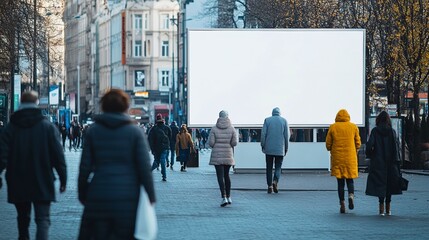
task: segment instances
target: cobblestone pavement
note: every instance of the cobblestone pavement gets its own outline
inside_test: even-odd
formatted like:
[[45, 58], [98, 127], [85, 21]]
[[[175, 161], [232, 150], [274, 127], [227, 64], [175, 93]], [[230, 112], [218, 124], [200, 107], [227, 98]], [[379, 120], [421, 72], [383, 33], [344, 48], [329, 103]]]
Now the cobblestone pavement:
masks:
[[[232, 205], [223, 208], [219, 206], [221, 200], [213, 166], [208, 166], [209, 151], [201, 151], [199, 168], [189, 168], [188, 173], [177, 171], [179, 165], [175, 165], [175, 171], [168, 170], [168, 182], [162, 182], [160, 172], [155, 170], [154, 177], [158, 202], [156, 206], [159, 229], [158, 239], [308, 239], [429, 239], [429, 175], [407, 174], [403, 175], [410, 180], [409, 191], [399, 196], [393, 196], [392, 205], [393, 216], [378, 216], [378, 199], [364, 194], [367, 175], [363, 172], [355, 182], [355, 210], [348, 210], [346, 214], [339, 214], [339, 207], [336, 190], [336, 180], [326, 171], [284, 171], [279, 183], [280, 193], [267, 195], [264, 174], [232, 174]], [[51, 217], [52, 223], [50, 231], [51, 239], [76, 239], [83, 208], [77, 200], [77, 175], [81, 152], [65, 152], [68, 166], [69, 182], [66, 193], [57, 195], [58, 202], [52, 204]], [[16, 216], [14, 207], [6, 201], [6, 188], [0, 189], [0, 240], [17, 239]], [[32, 239], [34, 239], [35, 225], [32, 219], [31, 228]]]

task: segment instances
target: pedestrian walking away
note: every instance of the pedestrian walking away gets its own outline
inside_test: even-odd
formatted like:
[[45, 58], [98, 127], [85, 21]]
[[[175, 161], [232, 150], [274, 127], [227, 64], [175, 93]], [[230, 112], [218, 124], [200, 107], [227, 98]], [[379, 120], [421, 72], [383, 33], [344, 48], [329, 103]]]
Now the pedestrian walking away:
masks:
[[401, 185], [400, 160], [399, 147], [395, 131], [394, 130], [391, 125], [391, 120], [387, 112], [383, 111], [376, 117], [376, 126], [372, 130], [368, 141], [366, 144], [366, 154], [370, 161], [369, 171], [365, 194], [378, 197], [379, 203], [379, 214], [383, 216], [385, 215], [391, 215], [391, 199], [392, 195], [402, 194]]
[[176, 142], [177, 134], [179, 133], [179, 129], [175, 121], [174, 121], [170, 124], [170, 128], [172, 133], [170, 141], [170, 163], [169, 163], [167, 158], [167, 167], [168, 168], [170, 164], [170, 168], [171, 170], [175, 169], [173, 167], [175, 159], [176, 153], [175, 155], [176, 149]]
[[96, 116], [91, 127], [87, 129], [79, 167], [78, 188], [78, 199], [84, 206], [78, 240], [101, 239], [134, 239], [135, 223], [140, 193], [140, 189], [144, 189], [147, 193], [150, 203], [155, 204], [155, 194], [149, 155], [149, 149], [145, 134], [134, 122], [127, 113], [130, 101], [127, 93], [118, 89], [111, 89], [100, 99], [102, 114]]
[[170, 149], [171, 129], [166, 125], [164, 120], [161, 114], [156, 115], [156, 125], [153, 126], [149, 132], [149, 142], [151, 151], [154, 156], [154, 161], [152, 166], [152, 170], [156, 169], [160, 164], [161, 166], [162, 181], [167, 181], [166, 168], [166, 163]]
[[337, 177], [338, 193], [340, 204], [340, 213], [345, 213], [345, 200], [344, 193], [345, 184], [347, 184], [348, 194], [348, 207], [350, 210], [354, 209], [354, 179], [358, 177], [358, 165], [357, 152], [361, 146], [361, 142], [358, 129], [355, 124], [350, 122], [350, 116], [346, 109], [340, 109], [335, 118], [335, 123], [330, 126], [326, 138], [326, 147], [329, 152], [330, 150], [331, 158], [331, 176]]
[[176, 151], [177, 159], [181, 164], [181, 171], [186, 173], [187, 169], [187, 164], [190, 158], [190, 153], [196, 151], [194, 147], [194, 146], [191, 135], [188, 131], [186, 124], [182, 124], [180, 130], [179, 134], [177, 134], [176, 139]]
[[[280, 109], [276, 106], [272, 111], [272, 116], [265, 119], [261, 132], [261, 143], [262, 151], [265, 155], [266, 161], [266, 176], [268, 188], [267, 192], [270, 194], [273, 192], [278, 193], [278, 184], [280, 179], [281, 173], [281, 169], [284, 156], [287, 154], [289, 144], [290, 132], [289, 126], [287, 120], [281, 116]], [[274, 177], [273, 174], [273, 165], [275, 164]]]
[[[18, 231], [19, 235], [18, 239], [30, 239], [29, 229], [31, 212], [32, 207], [34, 208], [36, 228], [36, 239], [41, 240], [49, 239], [49, 228], [51, 224], [50, 212], [51, 202], [56, 201], [53, 169], [55, 169], [59, 177], [60, 183], [59, 191], [62, 193], [66, 190], [67, 174], [65, 159], [58, 128], [42, 115], [42, 111], [38, 107], [38, 94], [34, 91], [29, 91], [22, 94], [19, 110], [12, 114], [10, 122], [6, 127], [0, 138], [0, 175], [5, 168], [8, 197], [8, 202], [14, 204], [17, 211]], [[16, 238], [12, 236], [7, 236], [7, 239], [11, 239]]]
[[217, 120], [216, 125], [212, 127], [209, 136], [209, 144], [212, 149], [209, 164], [215, 166], [216, 173], [222, 200], [220, 206], [224, 207], [228, 204], [232, 204], [231, 193], [231, 182], [229, 174], [230, 168], [235, 165], [234, 157], [233, 156], [234, 152], [233, 148], [237, 145], [238, 137], [235, 129], [232, 125], [228, 115], [228, 111], [223, 110], [219, 113], [219, 117]]

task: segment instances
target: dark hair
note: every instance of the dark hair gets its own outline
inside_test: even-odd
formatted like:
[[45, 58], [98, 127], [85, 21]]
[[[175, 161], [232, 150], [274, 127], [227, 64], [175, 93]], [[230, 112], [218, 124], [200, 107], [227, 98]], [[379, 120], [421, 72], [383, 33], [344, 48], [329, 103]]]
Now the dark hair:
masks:
[[21, 99], [21, 103], [37, 103], [38, 97], [38, 93], [32, 90], [31, 91], [27, 91], [23, 93], [22, 94]]
[[101, 109], [103, 112], [118, 113], [123, 113], [127, 111], [129, 107], [130, 103], [129, 95], [122, 90], [118, 89], [111, 89], [106, 93], [104, 95], [100, 101]]
[[182, 124], [180, 129], [180, 133], [187, 133], [188, 131], [186, 124]]
[[377, 116], [376, 121], [376, 126], [386, 125], [391, 127], [391, 121], [390, 117], [386, 111], [383, 111]]

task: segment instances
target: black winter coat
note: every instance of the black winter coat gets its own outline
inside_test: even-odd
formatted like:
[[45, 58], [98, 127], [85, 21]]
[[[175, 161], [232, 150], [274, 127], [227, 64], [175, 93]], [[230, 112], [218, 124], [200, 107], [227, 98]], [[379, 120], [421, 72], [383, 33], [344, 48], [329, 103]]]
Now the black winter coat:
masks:
[[[151, 128], [149, 132], [148, 138], [152, 154], [156, 155], [160, 155], [162, 151], [169, 150], [170, 150], [170, 143], [172, 135], [172, 133], [170, 127], [166, 125], [162, 122], [159, 122]], [[167, 141], [162, 143], [158, 143], [156, 139], [159, 139], [158, 134], [162, 134], [157, 129], [161, 129], [167, 137]]]
[[[121, 232], [132, 234], [134, 229], [138, 200], [139, 200], [140, 186], [143, 186], [146, 191], [151, 202], [155, 202], [155, 194], [151, 169], [148, 145], [145, 133], [137, 126], [132, 121], [128, 115], [119, 113], [104, 113], [94, 118], [95, 122], [86, 132], [79, 171], [78, 184], [78, 196], [80, 201], [84, 204], [83, 221], [87, 222], [108, 221], [119, 221], [122, 223], [115, 226], [124, 226]], [[81, 228], [81, 239], [92, 236], [96, 230], [85, 224], [84, 230]], [[132, 239], [130, 235], [123, 239]]]
[[366, 189], [366, 194], [371, 196], [386, 197], [386, 193], [387, 191], [393, 194], [402, 194], [400, 182], [400, 162], [398, 146], [396, 139], [396, 133], [391, 127], [385, 126], [376, 126], [371, 132], [370, 137], [366, 145], [366, 154], [370, 159], [370, 163]]
[[34, 108], [27, 108], [15, 112], [11, 117], [11, 121], [6, 127], [1, 137], [0, 164], [0, 174], [5, 167], [6, 169], [6, 179], [8, 187], [8, 202], [12, 203], [42, 201], [55, 201], [55, 191], [54, 184], [55, 178], [53, 170], [54, 167], [59, 176], [61, 186], [66, 186], [67, 175], [65, 159], [62, 146], [61, 146], [58, 128], [43, 116], [40, 109]]

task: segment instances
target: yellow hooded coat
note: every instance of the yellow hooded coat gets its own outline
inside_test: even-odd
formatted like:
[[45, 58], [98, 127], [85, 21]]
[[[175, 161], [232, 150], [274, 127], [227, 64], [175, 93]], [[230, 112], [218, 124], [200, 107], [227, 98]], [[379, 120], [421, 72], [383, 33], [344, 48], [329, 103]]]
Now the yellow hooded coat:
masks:
[[335, 121], [329, 128], [326, 139], [326, 149], [331, 152], [331, 176], [335, 176], [337, 178], [353, 179], [358, 177], [358, 167], [357, 152], [361, 145], [359, 131], [356, 125], [350, 122], [350, 116], [346, 109], [342, 109], [337, 113]]

